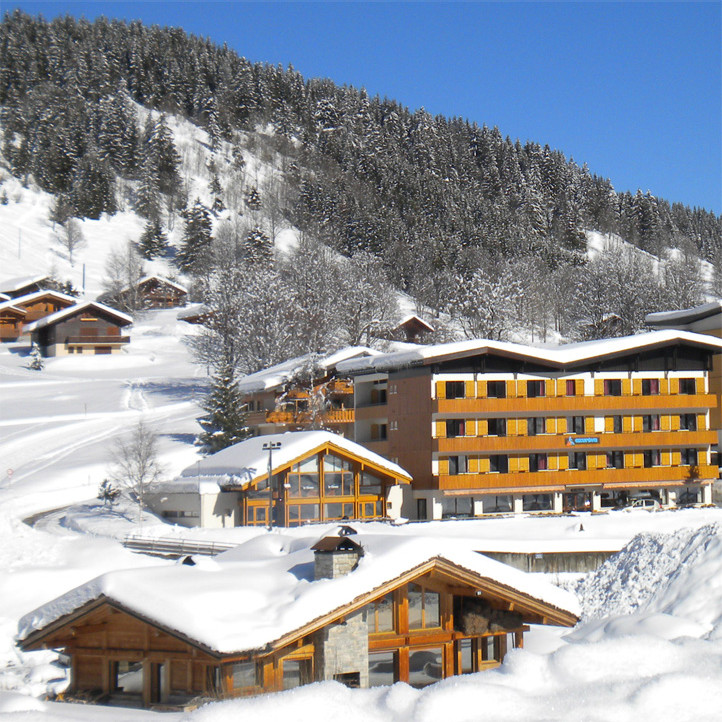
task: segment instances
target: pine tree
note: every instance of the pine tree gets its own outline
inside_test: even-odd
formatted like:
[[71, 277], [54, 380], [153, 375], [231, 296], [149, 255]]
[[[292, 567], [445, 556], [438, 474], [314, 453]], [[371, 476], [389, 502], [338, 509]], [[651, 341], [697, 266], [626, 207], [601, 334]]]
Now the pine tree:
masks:
[[156, 218], [148, 221], [140, 238], [139, 243], [139, 249], [142, 256], [148, 260], [152, 260], [155, 257], [163, 254], [166, 250], [168, 246], [167, 238], [163, 230], [160, 220]]
[[272, 245], [270, 239], [259, 226], [250, 229], [243, 240], [243, 252], [246, 260], [255, 263], [267, 262], [272, 259], [273, 254]]
[[105, 163], [101, 162], [94, 153], [90, 153], [80, 161], [73, 182], [70, 196], [76, 216], [98, 219], [102, 213], [114, 214], [117, 209], [115, 195], [115, 178], [113, 173]]
[[197, 198], [192, 208], [186, 209], [182, 212], [185, 225], [183, 239], [183, 245], [177, 257], [177, 262], [181, 270], [188, 272], [198, 272], [206, 264], [210, 262], [210, 254], [212, 239], [212, 224], [209, 211]]
[[198, 421], [204, 431], [198, 439], [208, 453], [213, 453], [239, 442], [248, 437], [250, 432], [246, 425], [247, 415], [238, 386], [235, 380], [232, 365], [226, 361], [218, 372], [213, 376], [210, 393], [201, 406], [208, 414]]
[[29, 369], [36, 370], [43, 370], [45, 361], [40, 350], [37, 344], [33, 342], [30, 354], [30, 360], [28, 366]]

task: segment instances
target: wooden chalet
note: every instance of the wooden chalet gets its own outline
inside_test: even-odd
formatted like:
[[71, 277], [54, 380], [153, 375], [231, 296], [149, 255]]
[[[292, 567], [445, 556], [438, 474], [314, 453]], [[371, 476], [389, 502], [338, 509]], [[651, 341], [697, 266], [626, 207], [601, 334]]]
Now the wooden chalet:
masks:
[[177, 314], [177, 319], [194, 325], [206, 325], [213, 316], [214, 312], [206, 304], [198, 303], [187, 306]]
[[247, 425], [257, 434], [267, 434], [316, 428], [324, 428], [346, 436], [353, 436], [354, 410], [353, 383], [350, 378], [338, 375], [336, 371], [336, 364], [342, 361], [371, 355], [377, 353], [365, 346], [343, 348], [329, 355], [320, 357], [305, 356], [294, 358], [247, 376], [240, 380], [238, 387], [249, 410]]
[[5, 301], [0, 303], [0, 342], [6, 342], [17, 341], [21, 335], [27, 312], [24, 308], [17, 306], [11, 301]]
[[434, 332], [435, 328], [415, 314], [411, 314], [402, 319], [399, 323], [393, 330], [394, 338], [400, 337], [405, 341], [411, 343], [421, 343], [423, 338], [426, 334]]
[[381, 534], [361, 536], [344, 526], [332, 538], [323, 538], [311, 547], [292, 545], [290, 538], [264, 547], [255, 539], [207, 563], [198, 566], [178, 565], [111, 573], [87, 583], [27, 615], [20, 623], [20, 645], [23, 650], [59, 649], [72, 660], [69, 697], [125, 705], [189, 708], [204, 700], [246, 696], [294, 688], [314, 681], [337, 680], [351, 687], [383, 686], [402, 681], [419, 688], [451, 676], [497, 668], [511, 648], [521, 648], [529, 623], [574, 626], [580, 610], [574, 596], [539, 579], [478, 554], [459, 542]]
[[159, 309], [185, 306], [188, 291], [183, 285], [158, 275], [142, 277], [133, 287], [125, 287], [118, 295], [117, 301], [120, 305], [128, 296], [132, 296], [139, 300], [142, 307], [148, 309]]
[[96, 302], [82, 302], [66, 308], [27, 325], [23, 331], [32, 333], [32, 341], [38, 345], [45, 356], [58, 356], [70, 354], [110, 354], [119, 352], [122, 347], [129, 342], [129, 337], [121, 335], [121, 329], [133, 323], [131, 317], [117, 310]]
[[[361, 446], [329, 431], [303, 431], [253, 437], [209, 456], [190, 466], [175, 480], [154, 485], [146, 497], [147, 504], [157, 513], [182, 525], [219, 527], [243, 525], [272, 525], [284, 527], [313, 522], [347, 519], [378, 519], [401, 516], [408, 494], [411, 478], [405, 470]], [[269, 485], [269, 463], [271, 468], [271, 481]]]
[[4, 294], [10, 298], [15, 298], [39, 291], [46, 287], [51, 278], [45, 275], [37, 275], [35, 276], [21, 276], [6, 279], [0, 283], [0, 294]]

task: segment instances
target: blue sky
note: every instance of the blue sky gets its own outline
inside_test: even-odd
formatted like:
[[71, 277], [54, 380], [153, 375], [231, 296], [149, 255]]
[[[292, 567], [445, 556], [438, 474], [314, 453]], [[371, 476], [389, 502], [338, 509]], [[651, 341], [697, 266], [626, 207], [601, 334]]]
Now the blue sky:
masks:
[[616, 190], [649, 190], [657, 196], [722, 213], [722, 4], [718, 2], [557, 2], [366, 3], [182, 2], [0, 2], [3, 11], [17, 7], [49, 17], [64, 13], [91, 18], [101, 15], [175, 26], [229, 45], [250, 60], [293, 66], [307, 77], [328, 77], [339, 83], [365, 87], [370, 94], [391, 97], [413, 109], [424, 106], [431, 114], [456, 115], [499, 128], [504, 135], [550, 145], [611, 180]]

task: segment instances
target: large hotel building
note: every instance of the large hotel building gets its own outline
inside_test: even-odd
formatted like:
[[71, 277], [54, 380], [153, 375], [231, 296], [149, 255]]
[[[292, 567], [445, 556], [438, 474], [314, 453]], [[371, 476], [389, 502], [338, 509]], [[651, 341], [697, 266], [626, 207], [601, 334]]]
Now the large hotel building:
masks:
[[722, 340], [685, 331], [663, 330], [629, 337], [549, 348], [540, 348], [486, 340], [417, 347], [388, 354], [348, 360], [337, 364], [338, 374], [354, 377], [355, 441], [399, 464], [413, 476], [414, 516], [420, 519], [514, 511], [596, 510], [622, 502], [635, 493], [646, 492], [667, 504], [686, 502], [710, 503], [718, 469], [713, 453], [718, 435], [710, 426], [710, 415], [718, 412], [719, 396], [710, 391], [714, 355], [722, 353]]

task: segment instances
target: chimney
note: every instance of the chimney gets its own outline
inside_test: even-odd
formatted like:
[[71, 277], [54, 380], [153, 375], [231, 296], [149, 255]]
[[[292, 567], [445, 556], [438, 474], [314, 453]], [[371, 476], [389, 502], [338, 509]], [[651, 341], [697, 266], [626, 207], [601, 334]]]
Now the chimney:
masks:
[[362, 546], [347, 536], [327, 536], [318, 541], [312, 548], [314, 552], [314, 580], [325, 579], [334, 579], [344, 576], [355, 569], [364, 553]]

